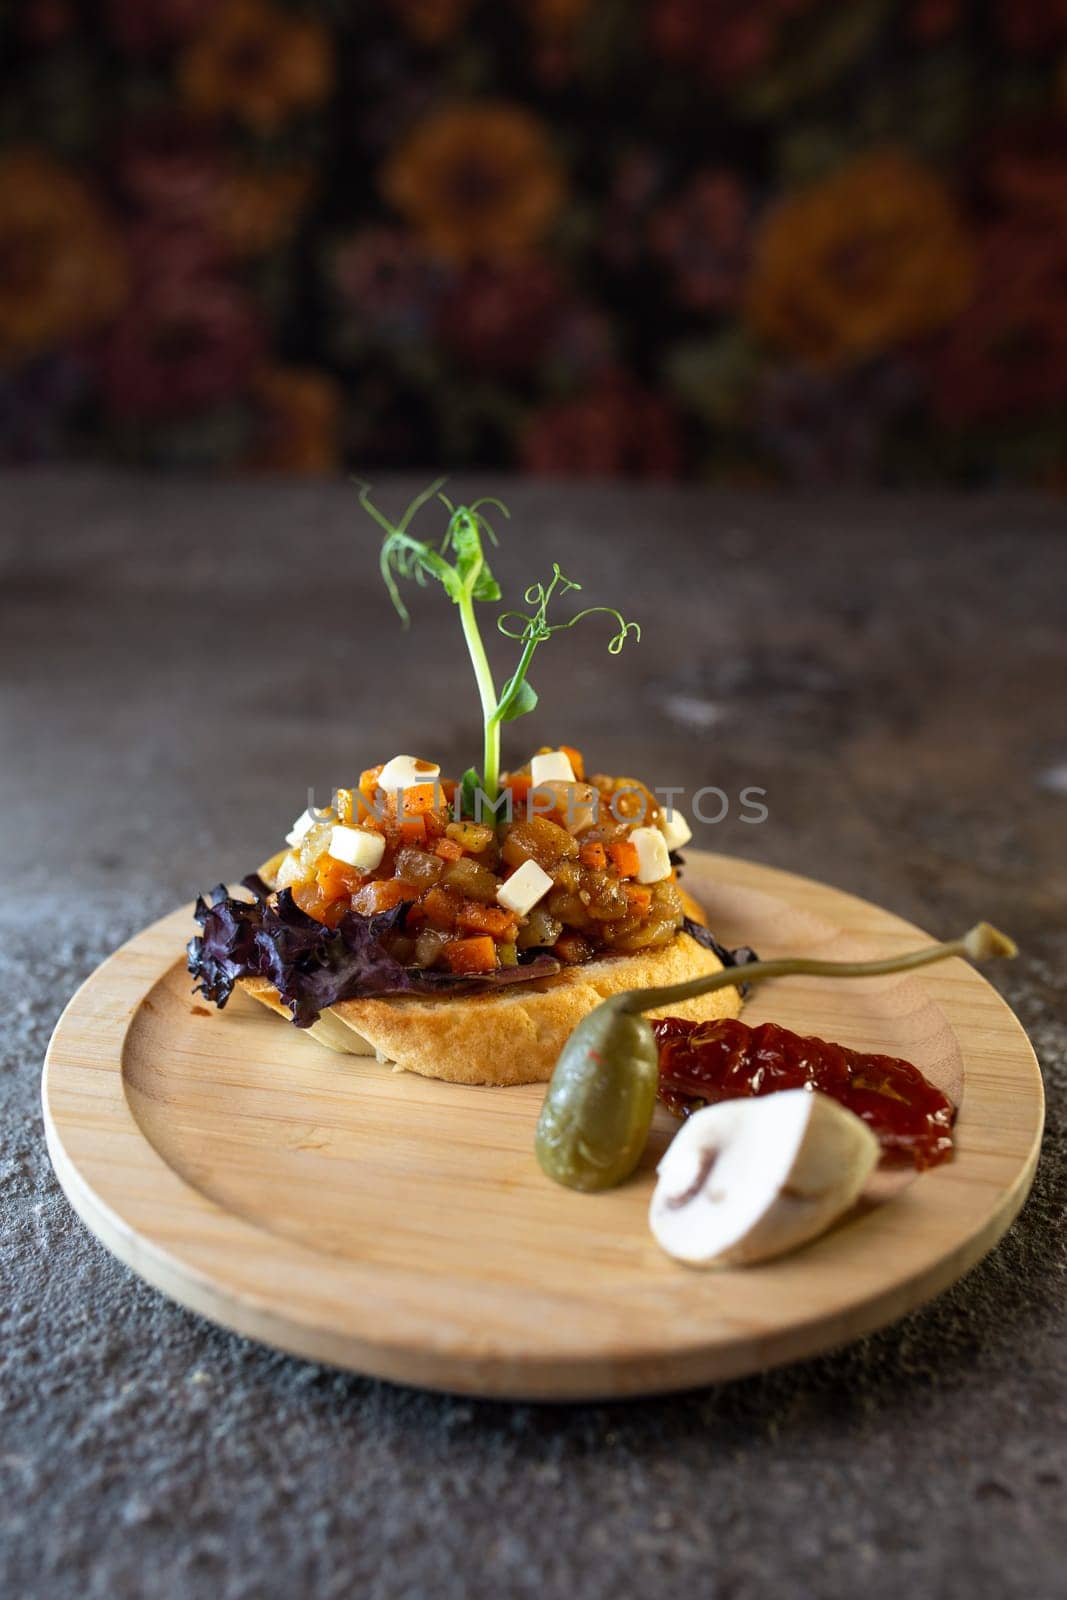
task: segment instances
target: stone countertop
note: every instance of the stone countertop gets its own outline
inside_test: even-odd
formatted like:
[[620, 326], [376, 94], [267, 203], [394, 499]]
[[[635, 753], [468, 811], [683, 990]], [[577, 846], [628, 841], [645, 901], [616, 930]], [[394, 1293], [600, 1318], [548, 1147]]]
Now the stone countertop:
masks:
[[[473, 748], [472, 695], [450, 608], [433, 592], [417, 598], [415, 631], [405, 641], [379, 594], [372, 536], [347, 485], [206, 484], [68, 471], [5, 478], [0, 543], [1, 797], [5, 868], [0, 963], [5, 1015], [0, 1133], [3, 1211], [0, 1586], [11, 1597], [323, 1597], [604, 1597], [672, 1594], [718, 1600], [923, 1596], [1042, 1600], [1061, 1594], [1067, 1555], [1067, 1344], [1064, 1339], [1065, 893], [1067, 886], [1067, 516], [1062, 505], [1015, 498], [790, 498], [464, 481], [458, 489], [506, 494], [514, 516], [498, 565], [510, 591], [560, 558], [593, 600], [624, 601], [645, 627], [643, 645], [609, 662], [594, 625], [537, 661], [542, 706], [518, 742], [567, 740], [596, 752], [598, 766], [724, 789], [732, 812], [696, 842], [831, 881], [944, 935], [986, 914], [1017, 936], [1025, 957], [992, 975], [1034, 1038], [1050, 1092], [1046, 1146], [1031, 1201], [998, 1250], [929, 1308], [839, 1353], [763, 1376], [666, 1399], [557, 1408], [458, 1400], [397, 1388], [293, 1360], [217, 1329], [145, 1287], [89, 1236], [58, 1190], [45, 1152], [38, 1098], [41, 1059], [56, 1016], [74, 987], [127, 935], [221, 877], [236, 877], [275, 847], [279, 819], [397, 741], [465, 766]], [[767, 822], [744, 823], [736, 797], [746, 785], [766, 789]], [[408, 484], [391, 483], [381, 497], [398, 508]]]

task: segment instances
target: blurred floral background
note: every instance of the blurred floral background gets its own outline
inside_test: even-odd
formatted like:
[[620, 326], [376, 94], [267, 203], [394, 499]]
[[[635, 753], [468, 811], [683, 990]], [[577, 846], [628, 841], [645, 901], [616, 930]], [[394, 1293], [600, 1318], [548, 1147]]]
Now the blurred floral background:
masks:
[[0, 455], [14, 461], [77, 455], [165, 466], [314, 473], [378, 466], [515, 466], [535, 473], [689, 477], [737, 483], [846, 481], [1067, 484], [1067, 0], [368, 0], [358, 5], [257, 0], [26, 0], [0, 9], [5, 82], [0, 127]]

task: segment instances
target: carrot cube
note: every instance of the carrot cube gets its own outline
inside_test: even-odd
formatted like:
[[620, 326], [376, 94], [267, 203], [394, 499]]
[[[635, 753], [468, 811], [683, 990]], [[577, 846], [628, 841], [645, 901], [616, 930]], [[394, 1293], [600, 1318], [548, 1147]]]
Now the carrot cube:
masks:
[[417, 898], [418, 890], [411, 885], [399, 879], [375, 880], [364, 885], [352, 896], [352, 909], [366, 916], [376, 915], [391, 909], [405, 901], [411, 901]]
[[325, 854], [321, 859], [316, 872], [316, 884], [326, 901], [341, 898], [347, 899], [363, 883], [364, 875], [352, 867]]
[[573, 747], [562, 745], [558, 748], [569, 758], [576, 782], [584, 782], [585, 773], [584, 762], [581, 752]]
[[453, 973], [474, 974], [492, 971], [496, 969], [496, 949], [493, 939], [487, 935], [453, 940], [443, 947], [442, 955], [446, 965]]
[[608, 853], [616, 867], [620, 877], [635, 877], [639, 869], [639, 856], [635, 845], [628, 838], [611, 843], [608, 847]]
[[623, 891], [629, 904], [631, 914], [644, 917], [648, 912], [651, 905], [652, 893], [649, 887], [637, 884], [625, 883], [623, 887]]
[[602, 869], [606, 867], [607, 861], [607, 855], [603, 844], [599, 842], [591, 842], [581, 847], [580, 854], [580, 860], [583, 865], [595, 869]]
[[448, 810], [431, 810], [424, 817], [428, 845], [431, 845], [445, 834], [449, 815]]
[[423, 817], [434, 809], [437, 793], [437, 786], [432, 782], [408, 786], [403, 790], [402, 807], [405, 815]]
[[440, 928], [449, 929], [454, 926], [458, 907], [456, 898], [439, 887], [435, 887], [426, 892], [419, 904], [427, 921]]
[[439, 837], [434, 844], [434, 853], [439, 857], [448, 861], [456, 861], [464, 854], [461, 845], [453, 839], [446, 837]]
[[363, 826], [368, 818], [382, 820], [383, 809], [377, 801], [378, 779], [383, 767], [379, 765], [361, 772], [357, 794], [352, 798], [355, 802], [355, 815], [350, 819]]
[[456, 927], [488, 934], [497, 940], [513, 939], [516, 931], [516, 920], [514, 916], [501, 908], [481, 904], [474, 901], [465, 901], [456, 916]]
[[529, 794], [532, 787], [532, 780], [529, 774], [516, 774], [508, 777], [505, 787], [510, 792], [511, 800], [511, 812], [512, 820], [517, 820], [525, 816]]
[[378, 766], [366, 769], [361, 773], [358, 786], [360, 792], [369, 800], [373, 800], [378, 786], [378, 780], [383, 769], [381, 763]]

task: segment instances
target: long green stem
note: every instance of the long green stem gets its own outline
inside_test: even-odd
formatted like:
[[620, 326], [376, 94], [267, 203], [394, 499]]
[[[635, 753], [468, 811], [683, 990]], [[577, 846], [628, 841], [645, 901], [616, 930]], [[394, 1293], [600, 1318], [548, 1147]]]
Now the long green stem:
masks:
[[473, 667], [481, 703], [484, 731], [483, 768], [482, 778], [485, 792], [491, 802], [496, 800], [499, 786], [500, 756], [500, 726], [496, 716], [498, 701], [491, 668], [477, 622], [471, 591], [468, 586], [458, 604], [464, 636]]
[[864, 962], [840, 962], [803, 958], [785, 958], [746, 964], [674, 985], [631, 991], [618, 1000], [618, 1010], [632, 1014], [698, 997], [722, 988], [798, 974], [839, 978], [876, 976], [908, 970], [955, 956], [965, 956], [975, 961], [1000, 956], [1011, 958], [1018, 952], [1012, 940], [987, 923], [980, 923], [959, 939], [931, 946], [899, 956]]

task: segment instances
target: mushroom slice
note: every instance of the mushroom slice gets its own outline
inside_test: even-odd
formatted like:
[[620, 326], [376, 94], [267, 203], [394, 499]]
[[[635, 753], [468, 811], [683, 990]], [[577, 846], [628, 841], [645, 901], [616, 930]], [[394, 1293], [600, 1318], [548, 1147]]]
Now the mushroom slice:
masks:
[[685, 1263], [700, 1267], [754, 1263], [785, 1253], [821, 1234], [854, 1203], [880, 1156], [879, 1142], [861, 1119], [829, 1097], [801, 1088], [753, 1098], [743, 1098], [711, 1105], [692, 1115], [675, 1137], [661, 1161], [649, 1214], [651, 1231], [665, 1251]]

